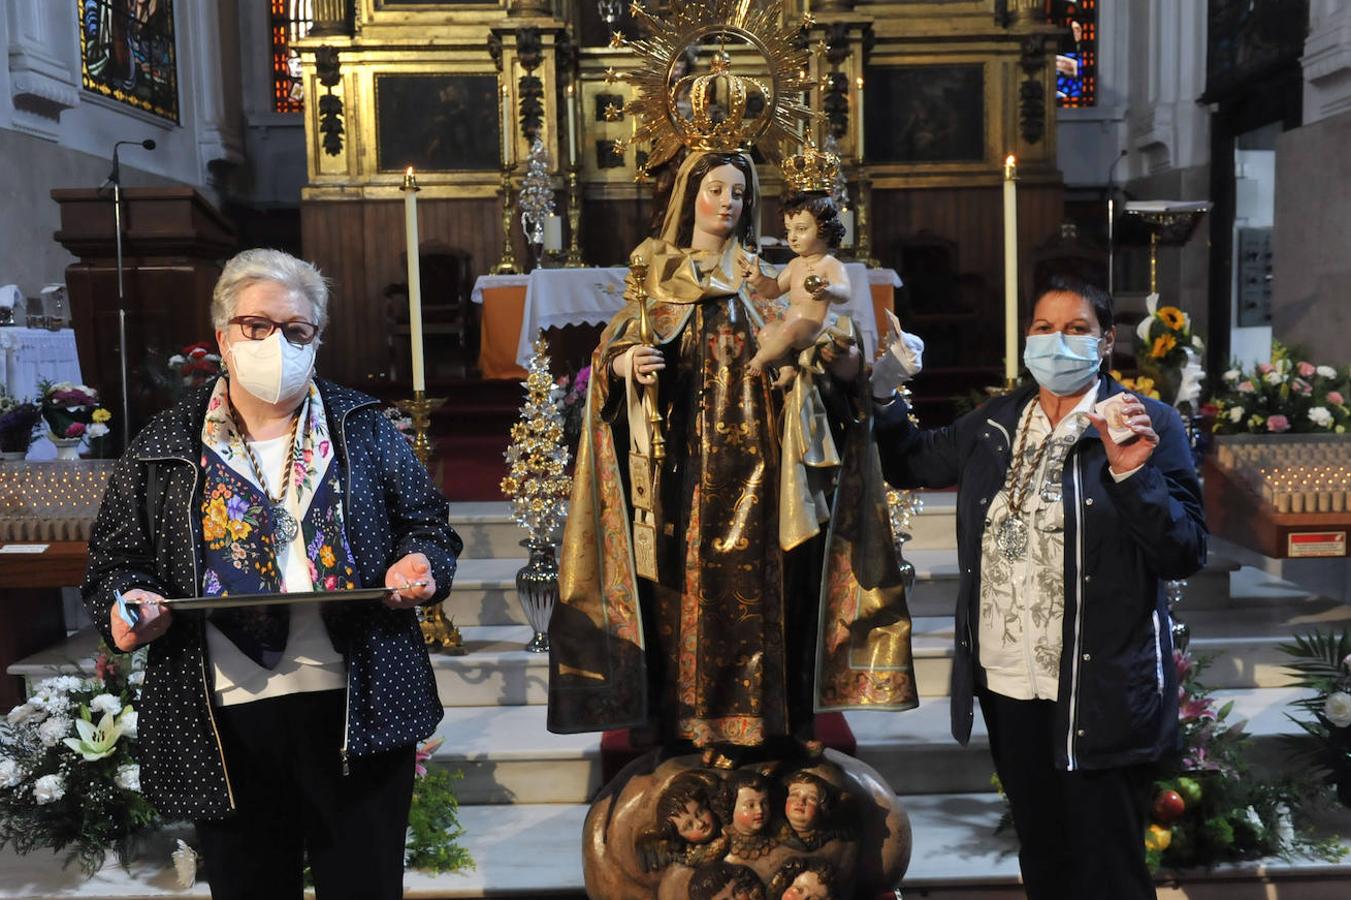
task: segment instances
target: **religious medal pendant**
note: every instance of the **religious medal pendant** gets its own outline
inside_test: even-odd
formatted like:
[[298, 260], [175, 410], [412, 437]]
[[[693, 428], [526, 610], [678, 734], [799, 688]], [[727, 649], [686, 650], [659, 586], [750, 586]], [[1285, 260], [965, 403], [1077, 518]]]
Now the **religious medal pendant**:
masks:
[[273, 531], [274, 537], [278, 546], [283, 546], [288, 544], [296, 538], [299, 532], [299, 527], [295, 518], [281, 504], [275, 504], [272, 508]]
[[1016, 516], [1008, 515], [1000, 522], [996, 530], [996, 547], [1008, 562], [1015, 562], [1023, 559], [1027, 551], [1028, 539], [1028, 527], [1022, 519]]

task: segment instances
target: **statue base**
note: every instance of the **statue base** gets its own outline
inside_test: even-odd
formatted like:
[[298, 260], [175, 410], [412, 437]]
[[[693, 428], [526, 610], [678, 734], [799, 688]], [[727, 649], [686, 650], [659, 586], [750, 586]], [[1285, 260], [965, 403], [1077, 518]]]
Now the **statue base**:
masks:
[[872, 899], [899, 886], [908, 864], [912, 846], [909, 820], [890, 787], [874, 769], [836, 751], [756, 762], [729, 769], [706, 766], [699, 753], [663, 759], [656, 750], [630, 763], [600, 793], [588, 812], [583, 835], [584, 874], [588, 896], [619, 900], [698, 900], [719, 895], [731, 883], [745, 889], [748, 896], [777, 898], [795, 882], [800, 888], [822, 885], [827, 892], [809, 894], [843, 900]]

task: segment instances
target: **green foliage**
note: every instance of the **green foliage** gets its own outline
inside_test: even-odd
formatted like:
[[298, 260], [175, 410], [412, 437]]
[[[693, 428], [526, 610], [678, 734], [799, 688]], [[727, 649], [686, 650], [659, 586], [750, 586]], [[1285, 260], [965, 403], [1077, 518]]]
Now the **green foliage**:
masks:
[[433, 872], [451, 872], [474, 868], [474, 862], [468, 851], [456, 842], [465, 832], [458, 820], [459, 805], [453, 784], [464, 776], [459, 770], [452, 773], [439, 769], [429, 769], [427, 774], [418, 778], [415, 783], [409, 820], [409, 833], [406, 856], [406, 866]]
[[1338, 714], [1336, 701], [1351, 701], [1346, 695], [1351, 691], [1351, 630], [1344, 629], [1339, 633], [1316, 631], [1294, 637], [1292, 642], [1279, 647], [1292, 661], [1286, 666], [1297, 686], [1312, 693], [1290, 703], [1306, 717], [1286, 715], [1306, 733], [1287, 738], [1294, 755], [1322, 781], [1337, 788], [1344, 804], [1351, 795], [1351, 725]]

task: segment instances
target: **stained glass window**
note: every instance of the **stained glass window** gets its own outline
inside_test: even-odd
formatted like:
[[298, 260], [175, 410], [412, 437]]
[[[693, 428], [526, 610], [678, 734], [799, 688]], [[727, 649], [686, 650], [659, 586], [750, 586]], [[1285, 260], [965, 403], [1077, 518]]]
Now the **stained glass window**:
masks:
[[1067, 29], [1056, 57], [1057, 77], [1056, 93], [1058, 106], [1072, 108], [1093, 106], [1096, 102], [1098, 43], [1097, 20], [1099, 0], [1050, 0], [1050, 18], [1053, 23]]
[[299, 52], [292, 47], [294, 42], [308, 35], [314, 21], [314, 0], [268, 0], [270, 5], [271, 57], [271, 77], [273, 110], [277, 112], [301, 112], [304, 98]]
[[175, 122], [179, 117], [173, 0], [77, 0], [83, 88]]

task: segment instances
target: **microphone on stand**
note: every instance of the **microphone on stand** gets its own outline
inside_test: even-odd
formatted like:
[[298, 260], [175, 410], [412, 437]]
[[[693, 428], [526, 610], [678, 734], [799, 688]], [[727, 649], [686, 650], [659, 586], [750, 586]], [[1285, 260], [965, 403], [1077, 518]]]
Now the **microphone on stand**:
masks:
[[157, 146], [153, 138], [139, 141], [129, 140], [116, 141], [113, 146], [111, 172], [104, 186], [111, 184], [113, 197], [115, 238], [119, 341], [118, 348], [121, 386], [122, 438], [122, 448], [125, 453], [131, 434], [130, 421], [128, 354], [126, 323], [127, 312], [124, 289], [124, 268], [120, 192], [120, 170], [119, 149], [121, 145], [136, 144], [146, 150], [154, 150]]
[[1107, 289], [1109, 294], [1113, 294], [1114, 286], [1114, 234], [1115, 202], [1114, 173], [1120, 161], [1128, 155], [1128, 150], [1123, 148], [1109, 168], [1105, 185], [1107, 217], [1108, 267], [1107, 278]]

